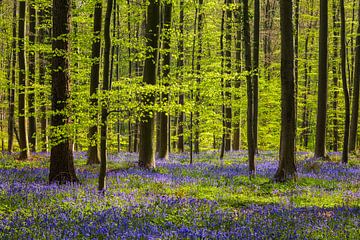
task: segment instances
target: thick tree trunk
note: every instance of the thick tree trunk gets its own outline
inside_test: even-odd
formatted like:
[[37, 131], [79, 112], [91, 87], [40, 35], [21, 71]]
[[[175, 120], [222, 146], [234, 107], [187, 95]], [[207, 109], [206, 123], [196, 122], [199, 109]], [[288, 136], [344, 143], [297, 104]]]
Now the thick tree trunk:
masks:
[[[110, 32], [111, 18], [113, 4], [113, 0], [108, 0], [107, 3], [106, 13], [105, 17], [104, 26], [104, 63], [103, 78], [102, 95], [105, 97], [109, 93], [107, 93], [110, 89], [110, 68], [111, 46], [111, 36]], [[108, 106], [108, 102], [109, 103], [107, 99], [103, 99], [101, 109], [102, 107], [101, 114], [101, 125], [100, 132], [101, 136], [100, 145], [100, 165], [99, 182], [98, 189], [100, 192], [105, 190], [106, 184], [105, 180], [106, 176], [107, 152], [107, 128]]]
[[88, 135], [90, 142], [88, 150], [88, 157], [87, 164], [99, 164], [100, 160], [98, 144], [97, 137], [98, 139], [98, 125], [97, 127], [98, 119], [98, 113], [97, 109], [98, 103], [98, 97], [97, 95], [99, 86], [100, 64], [101, 40], [100, 33], [101, 35], [102, 21], [102, 2], [100, 1], [95, 4], [94, 15], [93, 39], [92, 48], [92, 61], [91, 72], [90, 89], [90, 93], [91, 117], [94, 122], [94, 125], [90, 126]]
[[17, 0], [13, 0], [13, 12], [12, 33], [12, 37], [11, 68], [11, 80], [9, 79], [10, 84], [8, 100], [9, 101], [8, 120], [8, 151], [10, 154], [13, 150], [14, 129], [15, 127], [15, 97], [16, 75], [16, 38], [17, 34], [16, 31], [17, 23], [16, 25], [17, 7]]
[[36, 36], [36, 19], [35, 0], [31, 0], [29, 3], [29, 53], [28, 57], [29, 61], [28, 66], [29, 64], [29, 76], [28, 74], [29, 82], [28, 90], [29, 89], [28, 95], [29, 123], [28, 135], [30, 148], [32, 152], [36, 152], [36, 129], [35, 106], [35, 87], [34, 89], [35, 80], [36, 58], [34, 48]]
[[345, 11], [344, 0], [340, 0], [341, 25], [341, 64], [342, 82], [344, 95], [345, 105], [345, 111], [344, 138], [343, 143], [342, 158], [342, 162], [344, 163], [348, 163], [348, 157], [349, 141], [350, 119], [350, 100], [349, 93], [347, 85], [346, 60], [346, 32]]
[[355, 151], [356, 149], [357, 135], [358, 123], [359, 101], [359, 96], [360, 74], [360, 3], [359, 1], [358, 14], [358, 26], [356, 39], [355, 56], [354, 77], [353, 81], [354, 83], [353, 91], [352, 108], [352, 113], [350, 129], [350, 138], [349, 151]]
[[319, 48], [319, 55], [318, 92], [317, 116], [316, 133], [315, 158], [325, 158], [326, 130], [327, 107], [328, 83], [328, 0], [320, 0], [320, 13]]
[[[170, 51], [171, 47], [170, 45], [171, 33], [171, 24], [172, 2], [166, 2], [164, 8], [163, 44], [164, 55], [163, 56], [163, 79], [165, 88], [168, 88], [169, 84], [169, 80], [171, 55]], [[170, 137], [169, 134], [171, 131], [169, 124], [170, 122], [170, 117], [164, 109], [160, 114], [160, 141], [159, 158], [167, 160], [168, 158], [169, 150], [170, 146], [169, 141]], [[162, 101], [165, 103], [169, 101], [169, 93], [162, 93]], [[167, 91], [167, 89], [164, 90]]]
[[[66, 131], [67, 125], [71, 122], [69, 114], [67, 112], [69, 107], [68, 103], [70, 96], [70, 81], [71, 81], [69, 68], [70, 66], [68, 56], [70, 49], [69, 37], [59, 37], [62, 36], [68, 36], [70, 33], [71, 19], [71, 0], [53, 0], [53, 22], [52, 26], [53, 32], [52, 51], [58, 53], [52, 56], [52, 111], [56, 112], [52, 116], [51, 126], [55, 128], [58, 128], [62, 131]], [[78, 182], [74, 167], [72, 145], [69, 137], [64, 132], [59, 136], [54, 136], [53, 141], [56, 145], [53, 145], [51, 149], [50, 164], [49, 182], [54, 183], [63, 184], [67, 182]]]
[[295, 153], [296, 124], [295, 113], [295, 90], [294, 67], [294, 47], [292, 19], [292, 0], [280, 0], [280, 16], [281, 38], [281, 113], [281, 125], [280, 148], [280, 155], [279, 153], [280, 160], [278, 169], [274, 177], [276, 181], [280, 182], [296, 178]]
[[27, 127], [25, 115], [25, 110], [26, 78], [25, 55], [25, 47], [24, 45], [25, 41], [24, 37], [25, 33], [25, 23], [26, 1], [20, 1], [19, 10], [18, 38], [18, 44], [19, 52], [18, 50], [19, 72], [19, 77], [18, 110], [19, 116], [18, 121], [19, 121], [20, 155], [20, 159], [23, 160], [27, 159], [30, 155], [28, 145], [28, 140]]
[[[159, 2], [154, 0], [150, 0], [147, 9], [147, 21], [146, 30], [147, 48], [146, 55], [147, 57], [145, 61], [143, 80], [144, 84], [149, 85], [156, 85], [158, 55], [159, 35]], [[151, 168], [155, 168], [155, 124], [155, 115], [153, 111], [146, 109], [143, 113], [141, 118], [140, 127], [140, 138], [139, 161], [139, 167], [150, 169]], [[149, 93], [142, 96], [142, 101], [145, 107], [152, 106], [155, 102], [155, 98], [154, 93]]]

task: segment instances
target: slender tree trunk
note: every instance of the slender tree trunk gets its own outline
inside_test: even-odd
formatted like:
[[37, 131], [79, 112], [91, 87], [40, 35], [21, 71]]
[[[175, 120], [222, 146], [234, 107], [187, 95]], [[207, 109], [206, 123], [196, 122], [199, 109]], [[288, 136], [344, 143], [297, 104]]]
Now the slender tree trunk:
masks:
[[247, 132], [248, 152], [249, 174], [251, 176], [256, 174], [255, 163], [255, 153], [253, 125], [253, 118], [254, 120], [253, 111], [254, 106], [253, 103], [254, 98], [253, 87], [253, 83], [251, 73], [252, 69], [251, 58], [250, 34], [249, 15], [249, 7], [248, 0], [244, 0], [243, 5], [243, 27], [245, 54], [245, 68], [247, 72], [246, 79], [247, 77]]
[[337, 2], [333, 0], [332, 4], [333, 22], [333, 39], [334, 37], [333, 44], [333, 59], [332, 63], [333, 83], [333, 98], [332, 107], [334, 114], [332, 123], [333, 127], [333, 151], [338, 151], [339, 134], [338, 123], [338, 117], [337, 113], [338, 109], [338, 96], [339, 92], [338, 87], [339, 74], [338, 69], [338, 56], [339, 58], [338, 49], [339, 27], [339, 14]]
[[352, 110], [351, 122], [350, 129], [350, 138], [349, 151], [355, 151], [356, 149], [357, 135], [358, 123], [359, 101], [359, 96], [360, 74], [360, 3], [359, 1], [358, 14], [358, 26], [356, 39], [355, 56], [354, 77], [353, 81], [354, 85], [353, 89]]
[[[178, 70], [178, 79], [184, 80], [183, 79], [184, 69], [184, 0], [180, 0], [180, 9], [179, 28], [180, 32], [178, 46], [179, 56], [177, 64]], [[179, 152], [184, 152], [184, 131], [185, 115], [184, 111], [180, 111], [178, 121], [178, 143], [177, 145]], [[183, 106], [185, 103], [185, 95], [182, 91], [179, 96], [179, 104]]]
[[[203, 50], [203, 37], [204, 19], [203, 0], [199, 0], [198, 2], [199, 8], [198, 16], [197, 35], [198, 45], [196, 60], [197, 61], [196, 68], [196, 86], [197, 84], [195, 95], [195, 101], [197, 106], [201, 105], [200, 100], [200, 92], [201, 72], [201, 65]], [[199, 108], [197, 108], [194, 115], [195, 115], [194, 123], [195, 127], [194, 151], [197, 155], [200, 151], [200, 113], [198, 109]]]
[[254, 150], [257, 154], [258, 150], [258, 116], [258, 90], [259, 68], [259, 60], [260, 26], [260, 2], [259, 0], [255, 0], [254, 3], [254, 30], [253, 51], [253, 93], [254, 103], [253, 110], [253, 132]]
[[[113, 3], [114, 0], [108, 0], [107, 5], [105, 18], [104, 25], [104, 61], [103, 80], [102, 93], [103, 97], [106, 97], [108, 93], [107, 93], [110, 89], [110, 74], [111, 40], [110, 28], [111, 26], [111, 18]], [[100, 192], [105, 190], [106, 184], [105, 180], [106, 176], [107, 152], [107, 128], [108, 106], [108, 102], [109, 103], [107, 99], [103, 99], [101, 109], [101, 125], [100, 132], [101, 136], [100, 145], [100, 169], [98, 189]]]
[[[224, 75], [225, 61], [225, 57], [224, 40], [223, 42], [224, 36], [224, 28], [225, 16], [225, 12], [224, 10], [222, 11], [221, 26], [220, 44], [221, 58], [221, 87], [222, 107], [222, 140], [220, 152], [220, 161], [224, 160], [223, 159], [226, 146], [226, 138], [227, 134], [226, 123], [226, 118], [225, 120], [226, 115], [225, 96], [225, 90]], [[227, 0], [225, 0], [225, 5], [227, 2]]]
[[296, 120], [297, 118], [297, 102], [299, 87], [298, 88], [299, 76], [299, 51], [299, 33], [300, 27], [299, 27], [300, 7], [300, 0], [295, 0], [294, 17], [294, 52], [295, 56], [294, 63], [294, 68], [295, 88], [295, 96], [296, 116]]
[[[163, 79], [165, 88], [169, 88], [169, 81], [171, 54], [170, 52], [171, 48], [170, 44], [171, 34], [171, 18], [172, 6], [171, 2], [166, 2], [164, 8], [163, 43], [163, 48], [164, 52], [163, 57]], [[169, 140], [170, 138], [169, 133], [171, 130], [169, 126], [170, 118], [167, 114], [165, 110], [160, 112], [160, 141], [159, 158], [167, 160], [168, 158], [170, 144], [169, 146]], [[162, 101], [165, 103], [169, 101], [169, 93], [162, 93]], [[167, 91], [167, 89], [164, 90]]]
[[[53, 19], [52, 28], [53, 32], [52, 51], [58, 53], [53, 55], [52, 60], [52, 110], [56, 113], [52, 115], [51, 125], [55, 128], [60, 128], [63, 132], [67, 126], [71, 122], [69, 114], [67, 112], [69, 107], [68, 103], [70, 96], [70, 81], [71, 81], [69, 68], [70, 66], [68, 55], [70, 51], [70, 45], [69, 38], [71, 22], [71, 0], [53, 0]], [[63, 134], [59, 136], [53, 136], [55, 145], [53, 145], [51, 149], [50, 164], [49, 183], [54, 183], [63, 184], [67, 182], [78, 182], [75, 171], [73, 159], [74, 160], [71, 141], [69, 136]]]
[[[195, 61], [196, 41], [197, 25], [199, 8], [198, 5], [195, 10], [194, 22], [193, 27], [193, 35], [192, 50], [191, 67], [192, 71], [191, 72], [191, 76], [195, 77]], [[193, 110], [191, 110], [190, 113], [190, 138], [189, 142], [190, 148], [190, 164], [194, 163], [193, 162], [193, 131], [194, 133], [193, 124]], [[193, 88], [191, 88], [190, 93], [190, 100], [193, 101]]]
[[29, 123], [28, 135], [30, 148], [32, 152], [36, 152], [36, 129], [35, 106], [35, 87], [34, 89], [35, 80], [36, 58], [34, 48], [36, 36], [36, 18], [35, 1], [31, 0], [29, 2], [29, 53], [28, 57], [29, 61], [29, 76], [28, 74], [29, 84], [28, 88], [29, 90], [28, 95]]
[[17, 5], [17, 0], [13, 0], [13, 12], [12, 33], [12, 37], [11, 67], [11, 80], [9, 79], [10, 83], [9, 94], [9, 99], [8, 128], [8, 152], [12, 153], [13, 149], [14, 130], [15, 126], [15, 97], [16, 75], [16, 38], [17, 34], [16, 31], [17, 23], [16, 25]]
[[[241, 13], [242, 15], [240, 2], [239, 0], [238, 6], [235, 12], [235, 16], [237, 29], [236, 34], [236, 51], [235, 49], [236, 54], [235, 63], [237, 75], [235, 80], [235, 84], [236, 94], [234, 94], [234, 102], [236, 102], [240, 101], [239, 92], [239, 90], [241, 85], [241, 81], [240, 77], [242, 72], [242, 46], [241, 31], [242, 33], [241, 25], [242, 21], [241, 20]], [[233, 150], [237, 151], [240, 150], [240, 110], [241, 109], [238, 108], [234, 109], [234, 125], [233, 146]]]
[[27, 159], [29, 156], [28, 140], [27, 133], [27, 127], [25, 113], [25, 98], [26, 90], [25, 92], [26, 84], [26, 78], [25, 55], [25, 43], [24, 39], [25, 31], [25, 23], [26, 1], [20, 1], [19, 10], [18, 38], [18, 45], [19, 49], [18, 53], [19, 69], [19, 89], [18, 98], [19, 96], [18, 103], [19, 121], [20, 155], [20, 159], [23, 160]]
[[231, 78], [232, 64], [231, 60], [232, 40], [232, 10], [233, 0], [225, 0], [226, 8], [226, 20], [225, 43], [225, 64], [226, 62], [225, 71], [226, 75], [225, 82], [225, 125], [225, 151], [231, 151], [231, 140], [232, 120], [232, 116], [231, 95], [231, 91], [232, 83]]
[[[159, 16], [160, 13], [159, 8], [159, 2], [154, 0], [150, 0], [147, 9], [147, 20], [146, 31], [147, 47], [145, 64], [144, 68], [143, 83], [147, 85], [155, 85], [157, 76], [158, 49], [159, 41], [159, 25], [160, 21]], [[147, 109], [143, 113], [141, 118], [140, 127], [140, 138], [139, 161], [139, 166], [148, 169], [155, 168], [155, 124], [155, 114], [151, 111]], [[154, 93], [149, 93], [142, 96], [142, 101], [145, 107], [152, 106], [155, 102], [155, 98]]]
[[90, 144], [88, 148], [88, 157], [87, 164], [99, 164], [100, 160], [98, 144], [98, 123], [98, 91], [99, 85], [100, 65], [101, 43], [101, 37], [100, 37], [102, 25], [102, 1], [98, 1], [95, 5], [94, 12], [93, 32], [92, 55], [91, 77], [90, 84], [90, 93], [91, 117], [94, 122], [92, 126], [89, 127], [88, 137], [90, 141]]
[[[46, 84], [46, 70], [48, 65], [47, 54], [44, 50], [39, 50], [39, 83], [43, 88], [39, 95], [41, 100], [40, 103], [40, 115], [41, 147], [41, 151], [48, 151], [47, 144], [48, 140], [47, 135], [48, 122], [47, 117], [47, 110], [46, 101], [47, 95], [45, 92], [44, 88]], [[47, 12], [48, 8], [43, 6], [38, 15], [39, 17], [39, 26], [38, 43], [42, 45], [46, 43], [45, 40], [46, 36], [49, 35], [49, 31], [47, 29], [46, 24], [49, 17]]]
[[272, 49], [271, 42], [272, 38], [271, 34], [275, 12], [275, 3], [273, 3], [277, 1], [270, 0], [266, 0], [265, 4], [265, 8], [264, 19], [265, 17], [264, 26], [264, 59], [265, 57], [264, 66], [266, 71], [267, 79], [269, 82], [271, 77], [271, 73], [270, 68], [272, 60]]
[[315, 158], [325, 158], [326, 128], [327, 109], [328, 81], [328, 0], [320, 0], [320, 15], [319, 48], [319, 59], [318, 90], [317, 118], [316, 131]]
[[344, 137], [342, 155], [342, 162], [347, 164], [348, 160], [349, 138], [350, 122], [350, 100], [349, 93], [347, 85], [346, 66], [346, 32], [345, 11], [344, 0], [340, 0], [341, 25], [341, 64], [342, 82], [344, 94], [345, 102], [345, 112]]
[[[310, 95], [311, 85], [311, 75], [312, 69], [311, 65], [309, 65], [308, 59], [311, 59], [312, 54], [311, 53], [309, 49], [309, 34], [306, 35], [305, 44], [304, 65], [304, 91], [302, 101], [303, 99], [302, 106], [303, 104], [302, 121], [301, 128], [303, 129], [300, 140], [303, 147], [308, 148], [310, 129], [310, 118], [309, 120], [310, 115], [310, 111], [308, 107], [308, 96]], [[311, 23], [308, 29], [312, 29], [312, 25]], [[312, 43], [314, 38], [312, 36]]]
[[292, 0], [280, 0], [280, 17], [281, 39], [281, 114], [281, 125], [280, 148], [280, 160], [278, 169], [274, 177], [276, 181], [280, 182], [296, 178], [295, 153], [296, 124], [295, 113], [295, 90], [294, 67], [294, 47], [292, 19]]

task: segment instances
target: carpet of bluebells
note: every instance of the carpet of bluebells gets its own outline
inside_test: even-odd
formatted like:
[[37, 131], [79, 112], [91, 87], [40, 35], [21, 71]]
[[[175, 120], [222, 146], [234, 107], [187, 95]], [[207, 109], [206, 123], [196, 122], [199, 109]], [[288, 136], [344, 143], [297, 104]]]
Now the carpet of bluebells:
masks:
[[216, 153], [203, 153], [197, 156], [194, 164], [188, 165], [188, 155], [170, 155], [169, 162], [158, 161], [156, 170], [152, 171], [143, 170], [136, 167], [137, 155], [126, 153], [110, 156], [107, 177], [107, 187], [105, 195], [98, 194], [97, 189], [98, 166], [87, 166], [85, 153], [77, 153], [75, 163], [81, 184], [65, 185], [47, 185], [49, 159], [47, 154], [38, 154], [28, 161], [22, 162], [7, 154], [0, 154], [0, 239], [360, 239], [360, 161], [354, 157], [348, 165], [339, 164], [340, 157], [338, 153], [331, 154], [329, 162], [313, 161], [307, 153], [298, 153], [298, 180], [285, 183], [274, 183], [272, 179], [277, 167], [277, 155], [273, 152], [261, 152], [257, 158], [257, 175], [255, 179], [248, 179], [246, 152], [230, 152], [221, 163], [217, 158]]

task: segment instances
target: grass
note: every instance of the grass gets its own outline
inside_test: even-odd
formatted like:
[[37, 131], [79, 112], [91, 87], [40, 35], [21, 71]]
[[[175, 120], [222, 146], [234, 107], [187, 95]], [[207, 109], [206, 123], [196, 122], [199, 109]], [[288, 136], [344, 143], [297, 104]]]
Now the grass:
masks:
[[277, 166], [276, 153], [268, 152], [261, 153], [257, 158], [257, 178], [249, 179], [247, 175], [247, 160], [244, 152], [232, 152], [220, 163], [216, 154], [212, 153], [199, 154], [195, 159], [195, 164], [189, 166], [186, 155], [171, 155], [169, 162], [158, 162], [156, 171], [141, 170], [136, 167], [137, 155], [126, 153], [111, 156], [108, 167], [106, 196], [102, 196], [97, 193], [98, 166], [87, 166], [84, 154], [76, 154], [75, 166], [82, 185], [71, 185], [59, 186], [47, 184], [49, 160], [47, 154], [39, 154], [28, 161], [18, 161], [12, 156], [4, 154], [0, 156], [0, 239], [172, 239], [176, 238], [187, 239], [339, 239], [357, 239], [360, 234], [360, 161], [354, 156], [346, 167], [336, 161], [337, 155], [333, 154], [330, 162], [315, 162], [303, 154], [298, 156], [298, 180], [285, 183], [273, 183], [272, 178]]

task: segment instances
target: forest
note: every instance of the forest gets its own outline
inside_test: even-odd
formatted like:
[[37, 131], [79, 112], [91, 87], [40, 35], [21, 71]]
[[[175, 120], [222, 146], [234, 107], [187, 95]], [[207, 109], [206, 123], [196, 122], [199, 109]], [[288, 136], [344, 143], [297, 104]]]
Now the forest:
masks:
[[359, 155], [360, 33], [360, 0], [81, 0], [0, 0], [0, 239], [360, 239], [360, 159]]

